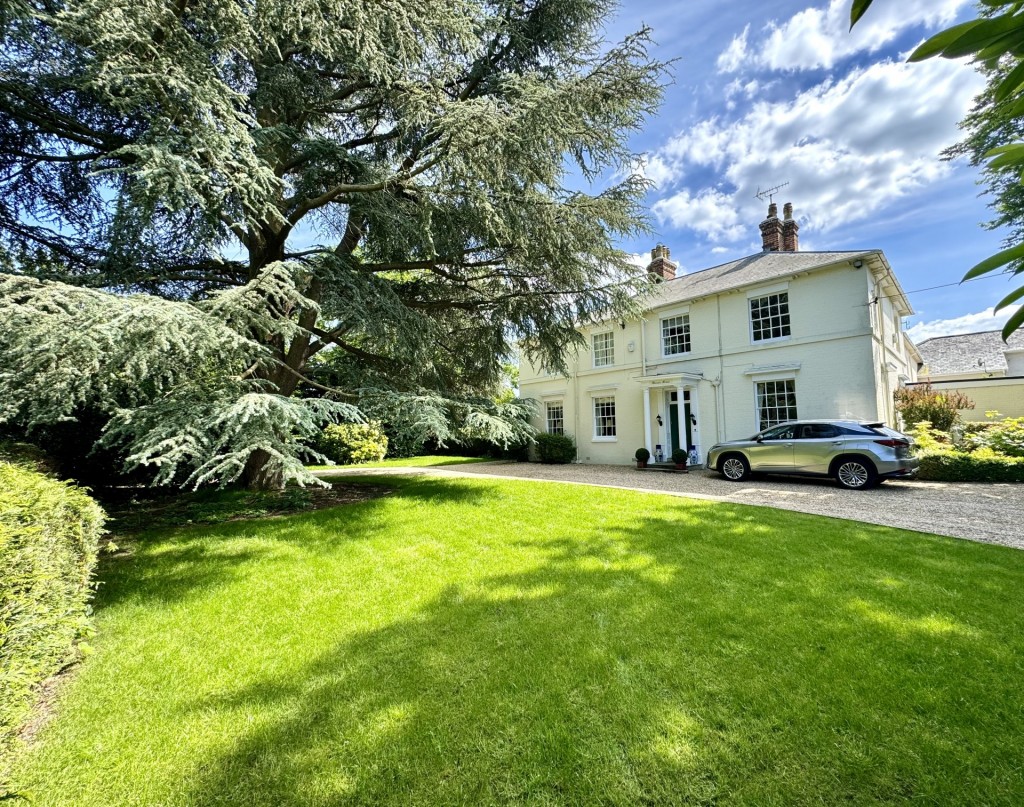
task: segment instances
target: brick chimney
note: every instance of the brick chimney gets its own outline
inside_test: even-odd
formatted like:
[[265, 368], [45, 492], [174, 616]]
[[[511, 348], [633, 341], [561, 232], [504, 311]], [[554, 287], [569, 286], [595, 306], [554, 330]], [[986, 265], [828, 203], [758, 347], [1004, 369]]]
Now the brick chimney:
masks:
[[778, 219], [777, 212], [777, 206], [774, 202], [769, 204], [768, 216], [760, 225], [760, 229], [763, 241], [763, 251], [781, 251], [782, 245], [783, 223]]
[[791, 203], [784, 204], [784, 220], [782, 224], [782, 251], [794, 252], [799, 250], [799, 240], [798, 235], [799, 225], [793, 217], [793, 207]]
[[669, 259], [670, 253], [669, 248], [659, 243], [651, 252], [651, 261], [647, 268], [648, 275], [654, 282], [660, 282], [675, 279], [678, 265]]

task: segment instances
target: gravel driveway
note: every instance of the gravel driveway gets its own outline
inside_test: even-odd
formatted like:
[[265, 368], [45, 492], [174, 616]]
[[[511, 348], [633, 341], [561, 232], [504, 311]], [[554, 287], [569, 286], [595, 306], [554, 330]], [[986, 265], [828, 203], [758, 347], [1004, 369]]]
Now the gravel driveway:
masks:
[[879, 524], [1024, 549], [1024, 485], [926, 482], [892, 480], [868, 491], [846, 491], [828, 480], [774, 477], [731, 483], [716, 474], [696, 469], [685, 475], [653, 471], [641, 472], [629, 466], [589, 465], [543, 465], [535, 463], [496, 462], [432, 468], [346, 469], [340, 473], [428, 473], [441, 476], [499, 476], [508, 478], [567, 482], [650, 491], [697, 498], [779, 508]]

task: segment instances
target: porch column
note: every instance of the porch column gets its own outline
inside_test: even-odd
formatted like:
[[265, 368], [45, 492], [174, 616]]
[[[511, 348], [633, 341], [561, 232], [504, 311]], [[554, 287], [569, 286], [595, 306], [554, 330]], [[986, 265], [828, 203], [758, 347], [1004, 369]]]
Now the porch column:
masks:
[[686, 433], [685, 412], [685, 388], [681, 380], [677, 387], [677, 415], [679, 431], [680, 448], [687, 452], [688, 449], [685, 437]]
[[693, 446], [697, 453], [698, 460], [698, 464], [703, 465], [705, 459], [700, 444], [700, 429], [703, 424], [699, 410], [698, 395], [699, 388], [695, 386], [690, 388], [690, 410], [697, 422], [696, 426], [692, 428]]
[[650, 387], [644, 385], [643, 392], [644, 437], [645, 446], [653, 458], [653, 442], [651, 436], [650, 394]]

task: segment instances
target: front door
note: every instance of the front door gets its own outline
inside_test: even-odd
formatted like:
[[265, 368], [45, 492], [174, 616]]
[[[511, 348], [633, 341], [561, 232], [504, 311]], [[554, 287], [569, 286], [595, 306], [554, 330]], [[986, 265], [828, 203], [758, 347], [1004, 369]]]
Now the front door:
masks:
[[689, 393], [684, 391], [683, 419], [682, 428], [679, 419], [679, 408], [677, 400], [677, 392], [672, 392], [670, 399], [669, 409], [670, 423], [670, 446], [669, 457], [672, 451], [681, 448], [688, 451], [692, 444], [689, 398]]

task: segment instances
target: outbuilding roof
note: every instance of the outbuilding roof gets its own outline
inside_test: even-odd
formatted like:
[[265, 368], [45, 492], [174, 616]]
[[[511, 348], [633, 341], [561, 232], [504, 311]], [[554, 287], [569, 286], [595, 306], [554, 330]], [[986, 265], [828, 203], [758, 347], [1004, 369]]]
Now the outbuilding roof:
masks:
[[852, 261], [882, 254], [877, 250], [815, 252], [809, 251], [772, 251], [759, 253], [700, 271], [683, 274], [659, 284], [652, 291], [647, 300], [648, 307], [653, 308], [774, 280], [832, 265], [844, 261]]
[[1008, 342], [1003, 342], [1000, 330], [931, 338], [920, 342], [917, 346], [925, 362], [927, 375], [955, 375], [973, 373], [1003, 373], [1007, 372], [1006, 350], [1024, 348], [1024, 332], [1018, 331], [1011, 335]]

